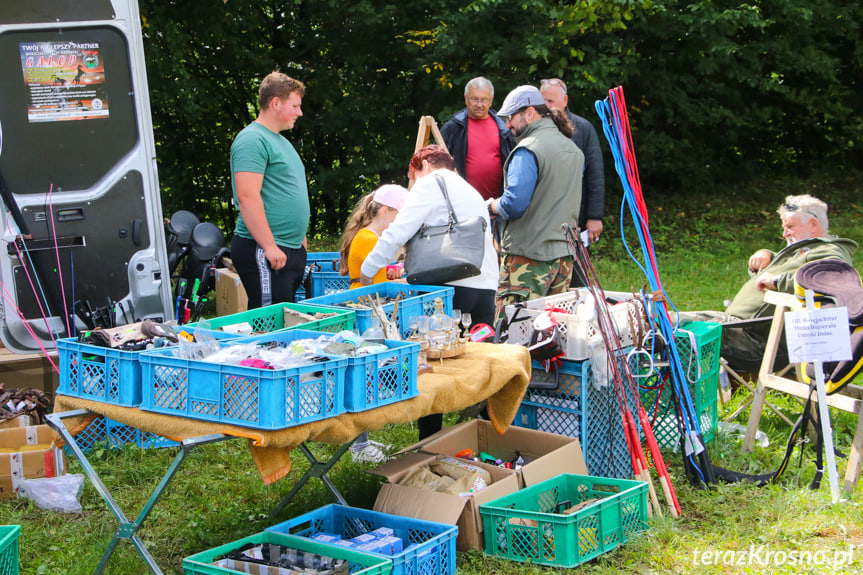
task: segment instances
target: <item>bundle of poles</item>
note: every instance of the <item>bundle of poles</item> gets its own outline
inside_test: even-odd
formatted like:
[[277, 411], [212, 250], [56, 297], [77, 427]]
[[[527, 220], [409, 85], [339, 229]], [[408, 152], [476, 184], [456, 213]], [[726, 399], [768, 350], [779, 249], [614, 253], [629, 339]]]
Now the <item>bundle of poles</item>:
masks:
[[635, 479], [644, 481], [648, 483], [649, 505], [648, 510], [651, 516], [662, 516], [662, 510], [652, 478], [633, 413], [636, 412], [670, 512], [675, 517], [679, 516], [681, 510], [668, 472], [632, 374], [629, 360], [606, 302], [604, 290], [600, 284], [586, 248], [578, 238], [578, 232], [565, 223], [563, 230], [574, 257], [575, 263], [580, 269], [596, 302], [597, 322], [606, 351], [609, 376], [614, 385], [622, 423]]
[[[621, 238], [626, 251], [644, 273], [650, 292], [641, 294], [653, 328], [652, 341], [665, 340], [664, 352], [667, 357], [667, 372], [660, 380], [670, 382], [670, 398], [680, 439], [679, 444], [687, 477], [694, 486], [708, 486], [715, 483], [714, 470], [706, 450], [700, 420], [690, 392], [688, 377], [676, 341], [679, 327], [669, 312], [669, 306], [676, 311], [662, 283], [648, 224], [648, 213], [641, 186], [623, 90], [619, 86], [609, 91], [608, 98], [596, 102], [596, 108], [613, 155], [616, 169], [624, 191], [620, 214]], [[610, 378], [613, 382], [620, 409], [620, 414], [635, 477], [648, 483], [652, 514], [662, 514], [642, 441], [643, 437], [671, 514], [677, 517], [681, 510], [637, 384], [628, 350], [623, 347], [606, 299], [586, 247], [579, 239], [579, 230], [564, 224], [563, 231], [572, 252], [575, 264], [580, 269], [597, 304], [597, 324], [605, 346]], [[639, 259], [627, 244], [625, 221], [628, 214], [631, 219], [642, 253]], [[656, 349], [645, 352], [653, 359]], [[637, 348], [645, 342], [635, 342]]]

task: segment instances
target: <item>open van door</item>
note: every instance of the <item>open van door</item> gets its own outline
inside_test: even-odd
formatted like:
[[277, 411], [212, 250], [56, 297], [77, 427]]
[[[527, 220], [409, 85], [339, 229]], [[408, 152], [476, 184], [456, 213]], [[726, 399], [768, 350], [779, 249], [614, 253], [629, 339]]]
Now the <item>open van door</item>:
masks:
[[136, 0], [28, 0], [0, 2], [0, 192], [4, 209], [0, 247], [0, 338], [8, 349], [24, 352], [53, 347], [55, 338], [72, 336], [93, 325], [123, 324], [146, 318], [171, 318], [171, 297], [140, 18]]

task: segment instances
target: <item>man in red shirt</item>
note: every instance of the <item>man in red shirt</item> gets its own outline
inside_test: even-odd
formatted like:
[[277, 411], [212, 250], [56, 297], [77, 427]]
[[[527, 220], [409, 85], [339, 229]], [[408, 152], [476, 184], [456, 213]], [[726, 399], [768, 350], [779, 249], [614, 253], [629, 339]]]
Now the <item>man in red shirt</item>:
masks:
[[506, 129], [505, 124], [491, 108], [494, 95], [494, 85], [486, 78], [481, 76], [472, 79], [466, 84], [464, 95], [466, 107], [457, 113], [441, 127], [441, 134], [448, 150], [455, 160], [457, 170], [485, 199], [496, 198], [501, 194], [503, 179], [503, 164], [515, 144], [512, 134]]

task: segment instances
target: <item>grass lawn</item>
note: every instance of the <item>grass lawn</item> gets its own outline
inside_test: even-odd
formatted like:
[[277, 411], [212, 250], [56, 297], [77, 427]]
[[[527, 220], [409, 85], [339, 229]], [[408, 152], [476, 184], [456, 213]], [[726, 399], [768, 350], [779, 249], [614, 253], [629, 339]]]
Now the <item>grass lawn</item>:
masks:
[[[648, 530], [626, 545], [576, 569], [591, 574], [652, 573], [863, 573], [863, 525], [861, 521], [862, 487], [838, 505], [832, 505], [826, 472], [819, 491], [807, 489], [813, 475], [812, 448], [806, 449], [801, 466], [798, 449], [781, 484], [761, 488], [748, 484], [723, 484], [709, 490], [693, 488], [685, 478], [680, 454], [664, 453], [683, 512], [681, 518], [652, 518]], [[752, 183], [732, 189], [702, 190], [685, 195], [644, 190], [660, 273], [667, 291], [679, 309], [720, 309], [746, 278], [745, 261], [759, 247], [779, 248], [783, 243], [776, 208], [787, 194], [812, 193], [829, 202], [832, 233], [858, 240], [863, 236], [863, 173], [853, 173]], [[178, 471], [167, 493], [154, 507], [139, 535], [165, 573], [182, 573], [181, 558], [262, 530], [274, 522], [267, 516], [308, 465], [298, 452], [294, 458], [294, 470], [287, 479], [264, 487], [243, 440], [232, 440], [196, 449]], [[92, 572], [118, 525], [89, 481], [81, 498], [84, 511], [80, 516], [46, 512], [24, 499], [0, 502], [0, 523], [21, 524], [20, 574], [83, 574]], [[143, 451], [129, 445], [122, 450], [94, 449], [88, 457], [128, 516], [135, 517], [175, 456], [176, 448]], [[712, 462], [727, 469], [762, 474], [777, 468], [790, 429], [781, 419], [765, 409], [761, 425], [771, 444], [743, 456], [738, 434], [721, 432], [708, 448]], [[647, 282], [627, 255], [621, 238], [619, 205], [612, 199], [603, 234], [591, 255], [605, 290], [639, 289]], [[371, 508], [381, 480], [362, 471], [371, 466], [355, 464], [346, 456], [329, 476], [352, 505]], [[472, 552], [458, 554], [458, 573], [521, 575], [555, 569], [510, 562]], [[278, 522], [333, 501], [319, 481], [312, 480], [280, 515]], [[147, 573], [147, 568], [128, 541], [120, 542], [106, 572], [120, 574]], [[831, 412], [836, 450], [848, 454], [855, 423], [853, 416], [835, 410]], [[416, 426], [392, 425], [371, 434], [371, 438], [401, 448], [417, 440]], [[770, 399], [794, 420], [800, 408], [790, 399], [773, 394]], [[719, 414], [731, 413], [747, 396], [739, 389]], [[313, 449], [321, 460], [334, 452], [337, 446], [313, 443]], [[314, 240], [310, 251], [334, 250], [332, 240]], [[632, 251], [641, 256], [637, 241], [627, 225], [623, 226]], [[82, 472], [76, 461], [69, 460], [69, 473]], [[863, 270], [863, 252], [857, 252], [855, 266]], [[799, 560], [801, 551], [822, 564]], [[839, 458], [839, 475], [844, 478], [845, 459]], [[748, 409], [736, 421], [745, 425]], [[445, 423], [454, 423], [455, 415], [448, 415]]]

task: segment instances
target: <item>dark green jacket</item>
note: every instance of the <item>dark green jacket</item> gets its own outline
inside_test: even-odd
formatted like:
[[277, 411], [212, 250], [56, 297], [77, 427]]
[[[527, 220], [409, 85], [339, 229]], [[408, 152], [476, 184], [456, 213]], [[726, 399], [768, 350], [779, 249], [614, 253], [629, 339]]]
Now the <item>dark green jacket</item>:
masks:
[[[794, 294], [794, 274], [799, 267], [808, 262], [827, 258], [839, 259], [853, 266], [852, 258], [857, 246], [856, 242], [836, 236], [827, 236], [803, 240], [787, 246], [777, 253], [771, 252], [773, 256], [771, 263], [760, 273], [770, 273], [779, 276], [776, 281], [776, 291]], [[755, 274], [740, 289], [726, 312], [743, 320], [772, 315], [774, 306], [763, 303], [763, 293], [757, 289], [756, 284], [759, 274]]]

